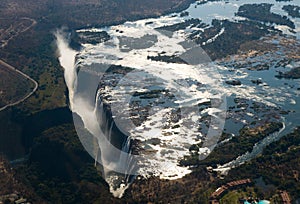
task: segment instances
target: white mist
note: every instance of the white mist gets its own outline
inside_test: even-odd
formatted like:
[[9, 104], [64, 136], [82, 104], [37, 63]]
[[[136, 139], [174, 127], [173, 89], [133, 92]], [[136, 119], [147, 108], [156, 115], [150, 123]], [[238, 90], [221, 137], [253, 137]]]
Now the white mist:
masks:
[[70, 48], [64, 34], [62, 30], [57, 30], [54, 34], [56, 38], [57, 49], [61, 66], [64, 68], [64, 76], [67, 87], [69, 92], [70, 107], [72, 110], [73, 104], [74, 91], [76, 84], [77, 78], [75, 62], [75, 58], [77, 53], [76, 51]]
[[120, 161], [122, 158], [117, 162], [112, 162], [110, 145], [107, 145], [107, 141], [101, 137], [100, 131], [100, 125], [97, 119], [97, 105], [93, 106], [80, 96], [77, 94], [76, 96], [77, 78], [77, 71], [76, 58], [77, 52], [69, 47], [69, 43], [67, 39], [66, 34], [61, 30], [57, 30], [54, 34], [56, 38], [58, 57], [60, 63], [64, 70], [64, 76], [65, 80], [69, 93], [69, 99], [70, 107], [71, 111], [75, 113], [80, 116], [86, 129], [96, 138], [97, 138], [98, 144], [96, 144], [101, 151], [101, 158], [97, 158], [98, 153], [96, 151], [94, 154], [95, 162], [101, 160], [103, 167], [103, 174], [104, 178], [110, 187], [110, 192], [116, 197], [121, 198], [129, 185], [128, 183], [121, 183], [119, 187], [115, 189], [114, 182], [117, 178], [118, 179], [116, 175], [110, 174], [113, 171], [109, 170], [115, 168], [109, 168], [118, 165], [127, 165]]

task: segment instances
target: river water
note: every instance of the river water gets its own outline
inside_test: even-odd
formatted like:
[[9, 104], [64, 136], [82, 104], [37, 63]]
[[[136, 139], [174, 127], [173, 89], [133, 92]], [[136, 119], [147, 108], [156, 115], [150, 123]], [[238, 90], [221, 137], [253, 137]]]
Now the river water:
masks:
[[[141, 175], [145, 177], [153, 175], [166, 179], [178, 179], [191, 172], [188, 167], [183, 167], [178, 165], [179, 160], [190, 153], [189, 146], [203, 142], [199, 152], [206, 156], [211, 152], [217, 143], [224, 126], [229, 133], [236, 134], [243, 125], [247, 123], [247, 117], [241, 119], [242, 123], [237, 124], [224, 119], [224, 114], [231, 105], [234, 98], [241, 98], [260, 103], [272, 108], [291, 112], [277, 120], [282, 122], [285, 126], [278, 132], [270, 135], [254, 146], [253, 151], [245, 154], [233, 161], [222, 165], [216, 170], [221, 171], [237, 166], [259, 154], [265, 146], [292, 131], [294, 127], [299, 125], [300, 114], [299, 105], [300, 101], [299, 80], [278, 79], [274, 77], [279, 70], [286, 70], [299, 65], [299, 60], [294, 60], [284, 67], [275, 68], [271, 63], [269, 70], [256, 71], [250, 70], [246, 67], [234, 70], [230, 65], [235, 61], [219, 62], [211, 62], [208, 56], [196, 45], [186, 40], [186, 36], [199, 28], [188, 27], [172, 33], [159, 31], [156, 28], [181, 22], [195, 17], [210, 26], [213, 19], [226, 19], [233, 21], [245, 19], [235, 15], [240, 5], [248, 3], [270, 3], [275, 4], [270, 11], [283, 15], [288, 14], [280, 8], [284, 5], [292, 4], [299, 6], [300, 1], [283, 2], [256, 0], [242, 0], [238, 1], [220, 1], [201, 4], [194, 3], [186, 10], [190, 14], [183, 17], [179, 14], [171, 14], [157, 18], [145, 19], [113, 26], [101, 28], [90, 28], [78, 30], [77, 33], [94, 32], [107, 32], [110, 37], [108, 41], [96, 44], [83, 44], [81, 50], [76, 52], [68, 48], [64, 35], [57, 33], [58, 47], [61, 54], [60, 61], [65, 70], [65, 78], [69, 91], [70, 107], [73, 112], [80, 116], [86, 129], [96, 138], [96, 142], [92, 143], [93, 148], [87, 147], [87, 151], [99, 162], [106, 165], [105, 169], [106, 181], [110, 184], [112, 193], [120, 198], [130, 182], [122, 177], [121, 182], [118, 175], [111, 176], [111, 172], [126, 173], [120, 171], [125, 169], [127, 174]], [[110, 141], [115, 124], [128, 137], [122, 148], [123, 153], [118, 152], [118, 159], [111, 159], [115, 149], [105, 142]], [[138, 168], [133, 171], [127, 171], [133, 167], [125, 162], [133, 160], [128, 147], [131, 139], [139, 141], [142, 150], [137, 160]], [[299, 45], [299, 38], [300, 18], [290, 18], [296, 24], [295, 33], [291, 33], [285, 26], [274, 25]], [[110, 103], [114, 124], [105, 122], [103, 118], [99, 119], [99, 108], [103, 102]], [[188, 64], [150, 60], [148, 56], [158, 56], [160, 55], [180, 55]], [[274, 62], [285, 53], [280, 47], [277, 52], [263, 57], [257, 56], [256, 60]], [[115, 75], [108, 73], [110, 65], [120, 66], [132, 68], [136, 71], [125, 74], [117, 70]], [[146, 120], [140, 120], [138, 124], [131, 122], [138, 117], [132, 111], [143, 111], [148, 110]], [[102, 87], [86, 78], [91, 73], [98, 76], [104, 82]], [[200, 131], [201, 124], [208, 116], [212, 119], [207, 129], [206, 134]], [[236, 79], [241, 80], [242, 86], [231, 86], [224, 83], [227, 79]], [[173, 91], [173, 96], [165, 94], [159, 100], [152, 100], [158, 96], [154, 94], [163, 93], [164, 88]], [[102, 137], [101, 129], [102, 123], [109, 124], [106, 128], [107, 135]], [[198, 104], [204, 104], [210, 101], [211, 106], [199, 111]], [[252, 117], [260, 114], [250, 109], [246, 114]], [[263, 84], [257, 85], [250, 82], [257, 79], [262, 79]], [[174, 119], [174, 112], [181, 110], [180, 119]], [[223, 34], [224, 30], [211, 38], [211, 42]], [[142, 109], [134, 109], [132, 104], [137, 104]], [[86, 84], [93, 87], [81, 86], [82, 80]], [[100, 157], [94, 147], [101, 152]], [[219, 103], [213, 103], [212, 100], [219, 100]], [[171, 98], [176, 101], [170, 102]], [[146, 93], [151, 93], [150, 97]]]

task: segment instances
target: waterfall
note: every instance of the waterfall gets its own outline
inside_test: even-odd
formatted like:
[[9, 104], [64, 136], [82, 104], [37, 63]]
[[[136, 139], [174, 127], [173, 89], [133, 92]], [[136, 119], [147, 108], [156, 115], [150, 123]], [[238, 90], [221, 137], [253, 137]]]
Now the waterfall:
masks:
[[[103, 167], [103, 176], [107, 183], [109, 184], [111, 193], [116, 197], [121, 198], [131, 182], [135, 171], [137, 170], [136, 163], [130, 153], [131, 145], [131, 139], [120, 132], [114, 122], [109, 107], [102, 102], [100, 98], [100, 92], [97, 90], [95, 94], [95, 99], [93, 104], [77, 92], [77, 79], [78, 81], [77, 71], [76, 56], [77, 52], [69, 47], [68, 41], [64, 32], [59, 30], [55, 34], [59, 61], [64, 70], [64, 76], [67, 87], [68, 88], [70, 108], [72, 112], [79, 116], [85, 128], [93, 137], [93, 141], [88, 141], [88, 143], [96, 146], [95, 150], [88, 147], [86, 149], [93, 158], [95, 158], [95, 164], [101, 163]], [[112, 143], [119, 143], [119, 149], [116, 148]]]
[[56, 38], [57, 49], [60, 63], [61, 65], [64, 69], [64, 76], [65, 80], [69, 93], [69, 99], [70, 107], [72, 110], [73, 102], [74, 92], [77, 81], [76, 69], [75, 64], [75, 59], [77, 52], [74, 50], [69, 48], [65, 33], [61, 30], [57, 30], [54, 34]]

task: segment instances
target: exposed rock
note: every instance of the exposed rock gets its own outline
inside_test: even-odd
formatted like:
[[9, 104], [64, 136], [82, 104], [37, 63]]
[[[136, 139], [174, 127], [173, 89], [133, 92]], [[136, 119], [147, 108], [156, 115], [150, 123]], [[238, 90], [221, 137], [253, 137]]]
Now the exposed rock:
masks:
[[242, 84], [240, 80], [228, 80], [224, 83], [235, 86], [240, 85]]

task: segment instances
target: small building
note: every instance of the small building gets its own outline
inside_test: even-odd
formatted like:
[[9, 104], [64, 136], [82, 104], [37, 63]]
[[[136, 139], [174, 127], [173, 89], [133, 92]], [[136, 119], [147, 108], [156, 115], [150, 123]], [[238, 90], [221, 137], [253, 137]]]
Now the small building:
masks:
[[284, 204], [291, 204], [291, 200], [288, 193], [286, 192], [288, 191], [281, 191], [280, 193], [283, 203]]

